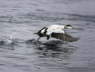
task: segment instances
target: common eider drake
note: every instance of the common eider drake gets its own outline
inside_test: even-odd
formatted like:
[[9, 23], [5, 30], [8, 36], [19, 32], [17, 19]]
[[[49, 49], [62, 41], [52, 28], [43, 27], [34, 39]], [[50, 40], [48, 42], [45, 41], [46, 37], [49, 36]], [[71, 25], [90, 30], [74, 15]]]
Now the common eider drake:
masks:
[[73, 37], [65, 32], [65, 29], [73, 29], [72, 25], [66, 24], [68, 25], [51, 25], [47, 27], [44, 27], [41, 29], [36, 33], [33, 34], [36, 34], [40, 37], [36, 40], [38, 40], [42, 37], [47, 37], [47, 40], [51, 39], [49, 38], [54, 38], [66, 41], [75, 41], [79, 39], [74, 37]]

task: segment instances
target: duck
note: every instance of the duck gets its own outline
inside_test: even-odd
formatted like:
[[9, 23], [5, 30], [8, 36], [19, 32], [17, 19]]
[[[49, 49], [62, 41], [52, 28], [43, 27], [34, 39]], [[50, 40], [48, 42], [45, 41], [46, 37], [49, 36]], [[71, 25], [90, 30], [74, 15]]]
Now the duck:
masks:
[[67, 29], [73, 29], [73, 26], [69, 24], [65, 24], [67, 25], [52, 25], [45, 27], [42, 28], [35, 33], [33, 33], [39, 36], [37, 39], [37, 41], [38, 41], [41, 39], [39, 38], [46, 37], [48, 41], [50, 38], [54, 38], [66, 41], [77, 41], [79, 39], [77, 38], [76, 38], [70, 35], [66, 32], [64, 31]]

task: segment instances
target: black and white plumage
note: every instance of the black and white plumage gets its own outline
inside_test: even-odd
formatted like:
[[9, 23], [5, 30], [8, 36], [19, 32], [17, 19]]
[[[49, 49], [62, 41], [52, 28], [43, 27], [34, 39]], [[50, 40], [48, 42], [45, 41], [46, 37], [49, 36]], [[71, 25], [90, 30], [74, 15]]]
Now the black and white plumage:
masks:
[[70, 25], [51, 25], [47, 27], [44, 27], [36, 33], [34, 34], [37, 34], [39, 36], [38, 40], [42, 37], [47, 37], [47, 40], [51, 39], [49, 38], [54, 38], [66, 41], [75, 41], [79, 39], [74, 37], [73, 37], [65, 32], [65, 29], [70, 29], [74, 28]]

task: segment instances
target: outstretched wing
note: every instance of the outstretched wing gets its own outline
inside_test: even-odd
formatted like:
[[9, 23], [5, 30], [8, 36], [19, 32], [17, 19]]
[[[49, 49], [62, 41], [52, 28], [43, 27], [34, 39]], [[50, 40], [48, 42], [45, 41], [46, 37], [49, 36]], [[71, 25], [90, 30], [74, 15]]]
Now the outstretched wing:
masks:
[[53, 33], [52, 32], [51, 37], [62, 40], [66, 41], [73, 42], [78, 40], [78, 38], [73, 37], [70, 35], [66, 33]]

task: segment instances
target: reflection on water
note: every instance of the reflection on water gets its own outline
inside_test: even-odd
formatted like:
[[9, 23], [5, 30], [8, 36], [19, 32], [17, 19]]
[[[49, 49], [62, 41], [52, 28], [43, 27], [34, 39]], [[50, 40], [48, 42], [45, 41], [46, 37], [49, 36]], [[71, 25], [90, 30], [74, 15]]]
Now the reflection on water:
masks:
[[[31, 70], [31, 65], [33, 65], [33, 67], [37, 67], [33, 70], [34, 72], [36, 68], [36, 70], [43, 69], [45, 67], [52, 68], [56, 68], [54, 69], [59, 68], [59, 70], [61, 66], [62, 70], [64, 68], [63, 65], [67, 65], [68, 63], [68, 61], [67, 61], [77, 48], [76, 46], [73, 46], [68, 43], [64, 43], [63, 41], [57, 40], [52, 40], [45, 42], [36, 41], [35, 39], [30, 39], [32, 40], [27, 40], [23, 42], [19, 42], [19, 41], [14, 44], [4, 44], [0, 45], [0, 50], [1, 54], [0, 56], [3, 56], [0, 61], [3, 61], [1, 60], [7, 58], [7, 59], [9, 62], [10, 63], [3, 63], [7, 61], [5, 59], [2, 64], [4, 65], [2, 66], [7, 66], [5, 65], [8, 64], [8, 65], [16, 68], [20, 68], [22, 70], [31, 71], [32, 69]], [[15, 60], [13, 59], [17, 59], [15, 61], [11, 62], [9, 61]], [[58, 65], [57, 61], [58, 62], [60, 63]], [[16, 64], [14, 63], [17, 62]], [[19, 61], [20, 59], [20, 63]], [[55, 62], [56, 60], [57, 62]], [[6, 54], [3, 54], [4, 53]], [[3, 65], [0, 65], [1, 66]]]
[[76, 46], [73, 46], [68, 43], [64, 43], [64, 41], [58, 40], [54, 40], [48, 41], [43, 43], [39, 41], [35, 41], [34, 39], [32, 40], [28, 40], [28, 44], [27, 42], [28, 46], [30, 45], [31, 48], [31, 44], [37, 51], [36, 53], [40, 55], [43, 55], [41, 56], [46, 58], [49, 57], [53, 57], [58, 58], [62, 57], [62, 53], [64, 57], [67, 57], [73, 53], [77, 48]]

